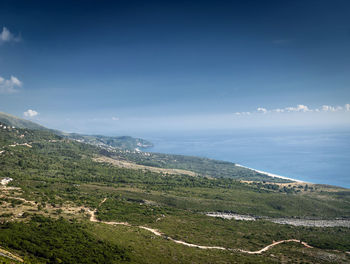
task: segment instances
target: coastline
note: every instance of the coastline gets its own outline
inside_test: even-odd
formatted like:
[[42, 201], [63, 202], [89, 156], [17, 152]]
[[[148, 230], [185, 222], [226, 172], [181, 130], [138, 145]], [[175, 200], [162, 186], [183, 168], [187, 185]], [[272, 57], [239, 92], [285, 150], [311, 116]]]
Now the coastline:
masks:
[[259, 170], [258, 170], [248, 167], [235, 163], [235, 167], [236, 166], [252, 170], [258, 173], [260, 173], [266, 175], [270, 177], [278, 178], [294, 181], [294, 182], [307, 183], [304, 181], [296, 179], [283, 176], [282, 176]]

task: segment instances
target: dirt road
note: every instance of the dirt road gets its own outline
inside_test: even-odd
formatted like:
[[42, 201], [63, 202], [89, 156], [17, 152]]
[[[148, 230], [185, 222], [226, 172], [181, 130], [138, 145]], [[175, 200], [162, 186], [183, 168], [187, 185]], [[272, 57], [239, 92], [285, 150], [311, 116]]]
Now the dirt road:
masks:
[[[289, 242], [299, 243], [305, 247], [308, 248], [314, 248], [305, 242], [295, 239], [290, 239], [278, 241], [272, 243], [259, 250], [255, 251], [250, 251], [242, 249], [233, 249], [217, 246], [206, 246], [189, 243], [185, 242], [186, 241], [177, 240], [167, 236], [161, 232], [159, 230], [144, 226], [133, 226], [136, 227], [146, 230], [152, 233], [157, 236], [165, 238], [178, 244], [181, 244], [185, 246], [198, 248], [203, 249], [211, 249], [226, 250], [245, 253], [250, 254], [260, 254], [268, 250], [277, 245], [284, 243], [291, 243]], [[90, 214], [90, 221], [93, 222], [97, 222], [106, 224], [111, 225], [121, 225], [128, 226], [132, 227], [132, 225], [126, 222], [112, 222], [100, 221], [96, 218], [96, 214], [95, 216], [97, 210], [96, 209], [94, 210], [87, 210]], [[105, 200], [104, 198], [103, 203]]]

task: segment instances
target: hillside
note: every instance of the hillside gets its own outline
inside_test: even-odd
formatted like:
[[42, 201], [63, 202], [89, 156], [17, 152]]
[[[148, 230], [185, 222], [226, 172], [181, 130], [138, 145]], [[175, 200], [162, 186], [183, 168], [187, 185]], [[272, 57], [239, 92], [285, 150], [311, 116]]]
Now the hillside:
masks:
[[152, 146], [152, 143], [146, 140], [138, 138], [134, 138], [129, 136], [122, 136], [116, 137], [97, 135], [85, 135], [74, 133], [67, 133], [57, 130], [50, 129], [28, 120], [13, 116], [6, 113], [0, 112], [0, 121], [7, 126], [18, 128], [24, 128], [28, 129], [37, 130], [48, 131], [60, 136], [75, 140], [79, 142], [85, 143], [105, 148], [106, 149], [112, 150], [116, 148], [119, 149], [124, 149], [133, 150], [141, 148], [147, 148]]
[[134, 138], [129, 136], [112, 137], [108, 136], [96, 135], [84, 135], [73, 133], [67, 134], [68, 138], [76, 140], [79, 142], [85, 143], [101, 147], [102, 148], [111, 150], [116, 149], [123, 149], [134, 150], [145, 149], [153, 146], [152, 143], [146, 140], [138, 138]]
[[38, 130], [49, 130], [46, 128], [36, 123], [11, 115], [6, 113], [0, 112], [0, 122], [8, 126], [13, 126], [17, 128], [24, 128]]
[[[350, 228], [346, 225], [350, 222], [350, 190], [328, 186], [289, 182], [285, 183], [271, 182], [260, 179], [258, 174], [250, 170], [234, 171], [234, 164], [192, 157], [158, 154], [151, 154], [119, 149], [107, 150], [103, 147], [87, 144], [58, 135], [46, 130], [35, 130], [9, 127], [0, 123], [0, 179], [6, 180], [0, 190], [0, 249], [2, 253], [0, 260], [9, 261], [13, 255], [26, 263], [233, 263], [349, 263]], [[335, 223], [333, 227], [317, 226], [297, 226], [290, 224], [278, 224], [273, 221], [282, 218], [292, 222], [294, 218]], [[208, 211], [255, 217], [254, 222], [207, 216]], [[128, 167], [120, 165], [127, 161]], [[179, 168], [185, 171], [171, 171]], [[186, 170], [197, 173], [191, 175]]]
[[60, 136], [80, 142], [96, 146], [102, 149], [99, 153], [116, 160], [129, 161], [141, 165], [160, 168], [186, 170], [205, 176], [217, 178], [223, 177], [241, 180], [252, 180], [273, 182], [286, 183], [291, 181], [277, 178], [273, 178], [263, 174], [244, 168], [236, 166], [234, 163], [205, 158], [158, 153], [140, 152], [139, 149], [146, 150], [154, 145], [145, 139], [135, 138], [129, 136], [113, 137], [97, 135], [85, 135], [74, 133], [66, 133], [49, 129], [35, 123], [16, 117], [6, 114], [0, 113], [0, 117], [3, 116], [8, 118], [2, 118], [8, 122], [2, 122], [9, 127], [15, 124], [23, 124], [16, 127], [47, 131]]
[[128, 160], [136, 163], [136, 164], [163, 168], [174, 169], [189, 170], [206, 177], [219, 178], [229, 178], [238, 180], [274, 182], [279, 183], [291, 183], [292, 181], [280, 178], [276, 178], [239, 166], [231, 162], [217, 160], [206, 158], [191, 156], [159, 153], [145, 152], [130, 152], [118, 151], [101, 151], [102, 154], [117, 160]]

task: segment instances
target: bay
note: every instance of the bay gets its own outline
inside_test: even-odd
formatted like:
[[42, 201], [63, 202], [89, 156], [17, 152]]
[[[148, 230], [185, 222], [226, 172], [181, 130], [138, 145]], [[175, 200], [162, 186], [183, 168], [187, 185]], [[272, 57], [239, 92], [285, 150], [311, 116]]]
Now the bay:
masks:
[[350, 188], [350, 130], [340, 130], [328, 129], [318, 130], [305, 130], [301, 129], [289, 130], [264, 130], [206, 131], [182, 131], [166, 132], [146, 136], [147, 139], [154, 143], [154, 147], [146, 151], [174, 154], [178, 154], [198, 156], [228, 161], [259, 170], [312, 183], [319, 183], [340, 186]]

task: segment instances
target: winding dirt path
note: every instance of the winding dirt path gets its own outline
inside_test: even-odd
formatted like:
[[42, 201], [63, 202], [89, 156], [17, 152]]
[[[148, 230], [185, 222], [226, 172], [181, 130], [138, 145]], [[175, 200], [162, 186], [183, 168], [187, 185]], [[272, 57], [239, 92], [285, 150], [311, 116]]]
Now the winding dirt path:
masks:
[[236, 249], [239, 251], [244, 253], [253, 254], [260, 254], [268, 250], [277, 245], [284, 243], [290, 242], [294, 242], [302, 244], [305, 247], [309, 248], [313, 248], [313, 247], [309, 245], [305, 242], [299, 241], [301, 240], [293, 239], [289, 239], [287, 240], [283, 240], [275, 242], [257, 251], [248, 251], [241, 249]]
[[[217, 246], [205, 246], [184, 242], [186, 241], [177, 240], [167, 236], [163, 233], [156, 229], [144, 226], [134, 226], [145, 230], [146, 230], [152, 233], [157, 236], [162, 237], [166, 239], [185, 246], [198, 248], [203, 249], [211, 249], [226, 250], [245, 253], [250, 254], [260, 254], [266, 251], [279, 244], [292, 242], [299, 243], [305, 247], [308, 248], [314, 248], [305, 242], [295, 239], [290, 239], [278, 241], [274, 241], [274, 242], [259, 250], [255, 251], [250, 251], [242, 249], [233, 249]], [[126, 222], [111, 222], [101, 221], [96, 218], [96, 215], [97, 209], [93, 210], [87, 210], [90, 214], [90, 220], [91, 222], [95, 222], [102, 223], [110, 225], [122, 225], [131, 227], [132, 225]], [[104, 201], [105, 203], [106, 198], [101, 202], [101, 205]]]
[[104, 198], [100, 203], [99, 206], [101, 206], [107, 199], [108, 198]]

